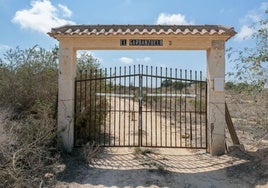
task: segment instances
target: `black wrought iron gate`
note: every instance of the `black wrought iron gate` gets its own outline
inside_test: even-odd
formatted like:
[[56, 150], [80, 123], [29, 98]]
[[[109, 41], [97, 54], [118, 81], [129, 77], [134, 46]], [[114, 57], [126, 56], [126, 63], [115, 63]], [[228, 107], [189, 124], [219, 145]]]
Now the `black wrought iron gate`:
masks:
[[175, 69], [151, 67], [139, 65], [134, 66], [94, 70], [84, 70], [79, 73], [75, 82], [75, 145], [81, 145], [87, 142], [94, 142], [101, 146], [118, 146], [168, 147], [193, 148], [207, 148], [207, 112], [206, 108], [207, 98], [207, 84], [203, 77], [202, 72]]

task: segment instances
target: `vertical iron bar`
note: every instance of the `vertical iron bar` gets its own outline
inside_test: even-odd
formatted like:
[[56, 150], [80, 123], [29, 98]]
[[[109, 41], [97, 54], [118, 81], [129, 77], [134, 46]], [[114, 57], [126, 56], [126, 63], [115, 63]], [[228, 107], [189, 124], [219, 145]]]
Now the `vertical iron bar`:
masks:
[[[124, 97], [124, 111], [123, 109], [124, 117], [124, 124], [123, 122], [124, 126], [123, 124], [124, 128], [124, 140], [123, 138], [124, 145], [125, 147], [125, 141], [126, 135], [125, 132], [126, 134], [125, 130], [126, 126], [125, 128], [126, 121], [125, 123], [126, 118], [125, 114], [126, 116], [126, 99], [125, 101], [126, 97]], [[124, 66], [124, 87], [123, 85], [124, 89], [124, 96], [126, 93], [126, 66]]]
[[[85, 91], [84, 96], [85, 102], [84, 107], [85, 113], [87, 110], [87, 82], [88, 84], [87, 78], [88, 74], [86, 69], [85, 71], [85, 79], [84, 83]], [[86, 135], [88, 136], [90, 133], [89, 127], [88, 123], [84, 126], [86, 126]], [[88, 140], [87, 141], [88, 143]]]
[[[102, 101], [103, 100], [101, 94], [99, 97], [99, 118], [98, 122], [99, 126], [98, 130], [99, 134], [98, 137], [98, 141], [101, 145], [101, 132], [102, 120], [101, 115], [102, 117], [102, 104], [103, 106]], [[102, 93], [102, 78], [101, 80], [102, 74], [101, 76], [102, 72], [102, 69], [99, 69], [99, 76], [98, 80], [99, 84], [99, 92], [97, 93]]]
[[[94, 141], [96, 141], [96, 134], [97, 118], [96, 109], [97, 103], [97, 99], [96, 95], [97, 89], [97, 69], [95, 70], [94, 79], [94, 100], [95, 98], [94, 103], [94, 126], [93, 124], [94, 128]], [[99, 144], [98, 141], [97, 143]]]
[[146, 103], [145, 112], [146, 110], [145, 114], [146, 112], [145, 127], [145, 131], [146, 135], [145, 133], [146, 137], [146, 146], [148, 146], [148, 143], [147, 138], [148, 140], [147, 134], [147, 130], [148, 122], [147, 117], [148, 119], [147, 115], [148, 111], [147, 113], [148, 109], [148, 99], [147, 95], [148, 91], [147, 92], [148, 86], [148, 66], [146, 66], [146, 85], [145, 94], [143, 94], [147, 96], [145, 96], [146, 98], [145, 97], [146, 102], [145, 100]]
[[74, 115], [75, 113], [74, 120], [74, 134], [75, 132], [74, 137], [74, 144], [76, 147], [77, 141], [77, 127], [78, 127], [77, 123], [76, 119], [77, 121], [76, 115], [77, 117], [77, 77], [75, 77], [75, 87], [74, 96], [75, 94], [74, 99], [75, 99], [74, 102]]
[[200, 111], [199, 119], [200, 123], [199, 127], [200, 131], [200, 146], [201, 148], [203, 144], [202, 143], [202, 117], [203, 113], [202, 110], [203, 112], [202, 105], [202, 91], [203, 83], [201, 82], [202, 78], [201, 79], [202, 73], [200, 70], [200, 78], [199, 87], [200, 85], [199, 91], [200, 95], [199, 93], [200, 97], [199, 95], [200, 101], [200, 107], [199, 105]]
[[[118, 114], [119, 118], [118, 116], [119, 124], [118, 122], [119, 128], [119, 146], [121, 146], [121, 97], [118, 97], [118, 101], [119, 109]], [[121, 92], [121, 86], [122, 88], [121, 83], [121, 74], [122, 76], [121, 71], [121, 67], [119, 67], [119, 83], [118, 94], [122, 93]]]
[[92, 141], [92, 136], [94, 134], [94, 130], [92, 135], [92, 131], [92, 124], [94, 127], [92, 117], [92, 113], [93, 109], [92, 104], [93, 99], [92, 92], [93, 88], [92, 90], [92, 81], [93, 69], [90, 69], [90, 73], [89, 78], [90, 76], [89, 85], [90, 83], [89, 88], [90, 89], [89, 96], [89, 104], [90, 102], [89, 107], [89, 126], [88, 124], [89, 128], [89, 140]]
[[[116, 95], [112, 98], [114, 98], [114, 146], [116, 146], [116, 115], [117, 111], [116, 106], [116, 96], [115, 98]], [[114, 94], [116, 94], [116, 90], [117, 90], [116, 87], [117, 89], [116, 80], [116, 75], [117, 77], [116, 73], [117, 75], [116, 68], [115, 66], [114, 71], [114, 86], [113, 91], [114, 89]]]
[[[128, 127], [128, 146], [130, 146], [130, 131], [131, 117], [132, 119], [131, 112], [131, 106], [130, 108], [131, 104], [131, 98], [129, 98], [129, 104], [128, 106], [129, 116], [128, 120], [129, 118]], [[131, 81], [131, 75], [130, 77], [131, 73], [131, 66], [129, 66], [129, 82], [128, 86], [129, 84], [129, 90], [128, 88], [129, 92], [129, 96], [131, 93], [131, 88], [132, 90], [131, 86], [132, 88]]]
[[105, 92], [104, 101], [104, 108], [103, 113], [105, 114], [104, 117], [105, 117], [104, 122], [104, 139], [103, 137], [104, 147], [106, 144], [106, 134], [107, 118], [106, 116], [107, 112], [107, 100], [108, 102], [106, 94], [107, 92], [107, 82], [106, 84], [107, 76], [107, 69], [106, 67], [104, 73], [103, 77], [105, 78], [104, 81], [104, 94]]
[[[166, 93], [165, 100], [165, 145], [167, 148], [167, 95], [168, 85], [167, 85], [166, 84], [165, 91], [165, 95]], [[167, 73], [168, 68], [166, 67], [165, 75], [167, 83], [168, 84], [168, 81], [169, 83], [167, 76], [168, 76]]]
[[[184, 116], [185, 114], [185, 148], [187, 146], [186, 142], [187, 144], [187, 99], [186, 95], [187, 91], [187, 86], [188, 84], [186, 80], [185, 82], [185, 98], [184, 96], [185, 102], [184, 103], [185, 107], [184, 105], [185, 109], [184, 108], [185, 112]], [[187, 70], [185, 70], [185, 79], [187, 79]]]
[[139, 64], [139, 127], [138, 125], [139, 129], [139, 146], [142, 146], [142, 72], [143, 66], [140, 66]]
[[[82, 82], [83, 78], [83, 73], [81, 69], [80, 73], [80, 77], [79, 90], [79, 113], [83, 113], [82, 108], [82, 103], [83, 97], [82, 93], [83, 91], [83, 87], [81, 86], [83, 86]], [[81, 132], [81, 126], [79, 129], [79, 133]], [[81, 139], [81, 137], [79, 137], [81, 135], [78, 134], [79, 139]], [[84, 141], [83, 139], [82, 141]]]
[[[109, 146], [111, 146], [111, 123], [112, 125], [111, 118], [112, 108], [112, 104], [111, 95], [109, 97]], [[112, 94], [112, 77], [111, 79], [112, 75], [112, 68], [110, 68], [109, 73], [110, 78], [109, 89], [109, 93]]]
[[86, 82], [87, 78], [87, 70], [85, 70], [85, 79], [84, 84], [85, 90], [84, 97], [85, 101], [84, 108], [86, 111], [87, 103], [87, 80]]
[[[162, 87], [163, 89], [162, 81], [163, 83], [163, 71], [161, 66], [160, 69], [160, 98], [159, 96], [160, 101], [160, 105], [159, 109], [160, 113], [159, 111], [160, 117], [160, 140], [159, 138], [160, 142], [160, 146], [162, 147], [162, 139], [163, 141], [162, 136], [162, 124], [163, 126], [162, 118], [163, 120], [162, 115], [162, 107], [163, 109], [162, 105], [162, 101], [163, 97], [161, 96], [163, 92]], [[156, 98], [157, 100], [159, 99], [157, 98]], [[157, 118], [157, 113], [156, 116]]]
[[[80, 90], [79, 103], [79, 112], [82, 112], [82, 97], [83, 99], [82, 91], [82, 87], [83, 89], [82, 85], [82, 81], [80, 81]], [[84, 79], [83, 78], [82, 75], [82, 71], [80, 71], [80, 80]]]
[[[151, 95], [151, 121], [150, 122], [151, 128], [151, 132], [150, 130], [151, 134], [151, 146], [153, 146], [153, 130], [152, 126], [153, 122], [153, 116], [152, 118], [153, 114], [152, 116], [153, 112], [153, 107], [154, 109], [153, 102], [153, 96]], [[151, 65], [151, 93], [152, 95], [153, 91], [153, 68]]]
[[200, 70], [200, 144], [201, 148], [203, 145], [202, 140], [203, 142], [202, 135], [202, 126], [203, 122], [202, 124], [202, 117], [203, 113], [202, 110], [203, 112], [202, 105], [202, 90], [203, 84], [201, 80], [202, 80], [202, 73]]
[[194, 112], [195, 116], [195, 147], [197, 147], [197, 99], [198, 95], [197, 90], [197, 83], [198, 85], [197, 78], [197, 71], [195, 71], [195, 114]]
[[[179, 99], [180, 103], [180, 147], [182, 147], [182, 86], [180, 89], [180, 101]], [[180, 79], [182, 79], [182, 69], [180, 69]], [[181, 86], [182, 85], [182, 81], [180, 81]]]
[[[172, 119], [171, 118], [172, 114], [171, 110], [172, 112], [172, 100], [171, 102], [172, 98], [173, 97], [168, 97], [170, 98], [169, 111], [169, 119], [170, 133], [170, 148], [172, 145], [172, 127], [171, 123]], [[173, 91], [172, 89], [173, 85], [172, 78], [171, 81], [170, 91], [171, 95]], [[170, 68], [170, 77], [171, 79], [172, 77], [172, 68]]]
[[176, 82], [174, 90], [175, 88], [175, 96], [176, 94], [175, 101], [175, 107], [174, 112], [175, 110], [174, 114], [175, 122], [175, 147], [177, 147], [177, 89], [178, 85], [176, 84], [178, 84], [177, 77], [178, 79], [177, 75], [178, 77], [177, 72], [177, 68], [175, 68], [175, 74]]
[[[156, 95], [155, 99], [156, 97], [155, 103], [156, 107], [155, 108], [155, 145], [158, 146], [157, 141], [157, 122], [158, 124], [157, 120], [158, 118], [157, 117], [157, 113], [158, 105], [157, 104], [158, 98]], [[157, 77], [155, 78], [156, 80], [156, 87], [155, 91], [156, 89], [155, 93], [159, 93], [156, 91], [158, 90], [157, 81]], [[156, 76], [158, 76], [158, 71], [156, 66]], [[160, 89], [161, 87], [161, 82], [160, 84]], [[160, 120], [161, 122], [161, 118], [160, 116]], [[160, 126], [161, 128], [161, 124], [160, 122]], [[161, 142], [161, 138], [160, 136], [160, 140]], [[161, 130], [160, 133], [161, 135]]]
[[[136, 135], [135, 130], [136, 126], [136, 122], [134, 121], [136, 121], [135, 116], [136, 116], [136, 112], [134, 106], [135, 102], [135, 98], [134, 96], [132, 108], [133, 108], [133, 118], [132, 116], [133, 120], [133, 145], [137, 145], [135, 143], [136, 138], [135, 140]], [[136, 72], [136, 67], [134, 64], [134, 92], [133, 90], [134, 94], [135, 96], [136, 94], [136, 74], [135, 76]]]
[[192, 147], [192, 113], [190, 110], [190, 147]]
[[207, 101], [207, 82], [205, 82], [205, 103], [206, 107], [205, 108], [205, 129], [206, 141], [205, 139], [206, 145], [206, 149], [207, 147], [207, 135], [208, 137], [207, 132], [207, 127], [208, 129], [207, 125], [208, 127], [207, 122], [207, 106], [208, 108]]
[[[192, 147], [192, 137], [193, 135], [192, 130], [193, 132], [192, 127], [192, 109], [190, 109], [190, 147]], [[189, 84], [190, 88], [191, 87], [192, 81], [192, 70], [190, 70], [190, 80], [191, 80]]]

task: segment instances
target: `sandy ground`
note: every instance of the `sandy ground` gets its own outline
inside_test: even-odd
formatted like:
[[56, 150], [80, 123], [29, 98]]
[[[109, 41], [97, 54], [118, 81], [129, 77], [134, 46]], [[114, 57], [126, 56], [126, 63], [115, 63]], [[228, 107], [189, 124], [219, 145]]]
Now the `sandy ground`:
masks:
[[150, 187], [154, 188], [163, 187], [177, 188], [194, 187], [194, 188], [221, 187], [247, 188], [256, 187], [261, 188], [268, 187], [268, 177], [261, 174], [262, 165], [252, 157], [242, 152], [234, 152], [218, 157], [213, 157], [202, 150], [170, 149], [156, 149], [144, 154], [136, 155], [133, 149], [127, 148], [110, 148], [101, 152], [98, 157], [94, 159], [87, 165], [83, 163], [77, 158], [67, 159], [65, 164], [61, 167], [62, 171], [58, 175], [58, 182], [55, 188], [79, 188], [94, 187], [98, 188], [109, 187], [117, 188], [126, 187]]
[[[106, 187], [117, 188], [130, 188], [134, 187], [142, 188], [147, 187], [156, 188], [160, 187], [179, 188], [237, 188], [252, 188], [250, 187], [264, 188], [268, 188], [268, 145], [262, 150], [256, 151], [251, 153], [242, 151], [237, 149], [227, 154], [217, 157], [210, 156], [205, 150], [175, 149], [152, 149], [142, 148], [144, 154], [137, 154], [134, 148], [121, 147], [119, 148], [105, 148], [94, 158], [88, 163], [82, 162], [81, 157], [76, 156], [77, 152], [74, 152], [73, 156], [67, 156], [62, 164], [58, 166], [57, 184], [55, 188], [84, 188], [91, 187], [102, 188]], [[152, 129], [152, 125], [147, 125], [147, 127], [143, 132], [143, 137], [150, 132], [157, 133], [148, 136], [147, 143], [158, 145], [162, 143], [157, 139], [163, 131], [164, 126], [161, 133], [161, 126], [160, 121], [164, 122], [161, 116], [153, 114], [150, 118], [155, 120], [157, 129]], [[129, 129], [128, 126], [120, 128], [124, 130], [119, 133], [119, 127], [115, 126], [115, 128], [111, 128], [110, 132], [115, 135], [116, 142], [119, 142], [119, 134], [126, 144], [130, 142], [127, 139], [129, 135], [137, 134], [137, 129]], [[112, 114], [108, 122], [114, 122], [117, 126], [121, 122], [130, 122], [132, 127], [137, 123], [137, 117], [130, 113], [125, 116], [121, 115], [119, 119], [119, 114]], [[112, 108], [122, 109], [131, 107], [137, 108], [138, 103], [133, 103], [129, 100], [125, 100], [125, 104], [112, 101]], [[174, 133], [176, 128], [167, 120], [167, 134]], [[172, 145], [171, 140], [166, 143]], [[170, 140], [169, 136], [166, 140]]]

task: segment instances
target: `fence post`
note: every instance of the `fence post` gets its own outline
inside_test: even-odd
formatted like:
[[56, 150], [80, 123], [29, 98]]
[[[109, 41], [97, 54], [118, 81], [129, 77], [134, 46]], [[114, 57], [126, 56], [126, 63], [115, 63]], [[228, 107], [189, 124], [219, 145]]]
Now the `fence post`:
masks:
[[57, 126], [58, 134], [58, 142], [63, 148], [66, 152], [71, 152], [74, 144], [74, 115], [75, 87], [76, 65], [76, 51], [69, 45], [64, 44], [60, 41], [59, 58], [59, 67], [58, 90], [58, 122]]
[[213, 155], [222, 155], [225, 151], [225, 94], [224, 90], [225, 68], [225, 41], [219, 40], [211, 42], [211, 48], [207, 50], [207, 74], [208, 92], [207, 90], [208, 100], [207, 102], [208, 108], [208, 152]]

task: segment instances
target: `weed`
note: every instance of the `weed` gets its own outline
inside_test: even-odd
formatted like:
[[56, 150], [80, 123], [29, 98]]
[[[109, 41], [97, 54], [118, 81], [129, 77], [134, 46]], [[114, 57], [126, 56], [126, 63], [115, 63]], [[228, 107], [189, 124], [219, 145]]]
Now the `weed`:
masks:
[[145, 149], [144, 149], [140, 147], [135, 147], [133, 154], [136, 156], [140, 155], [144, 155], [149, 154], [154, 152], [152, 150], [147, 148]]

